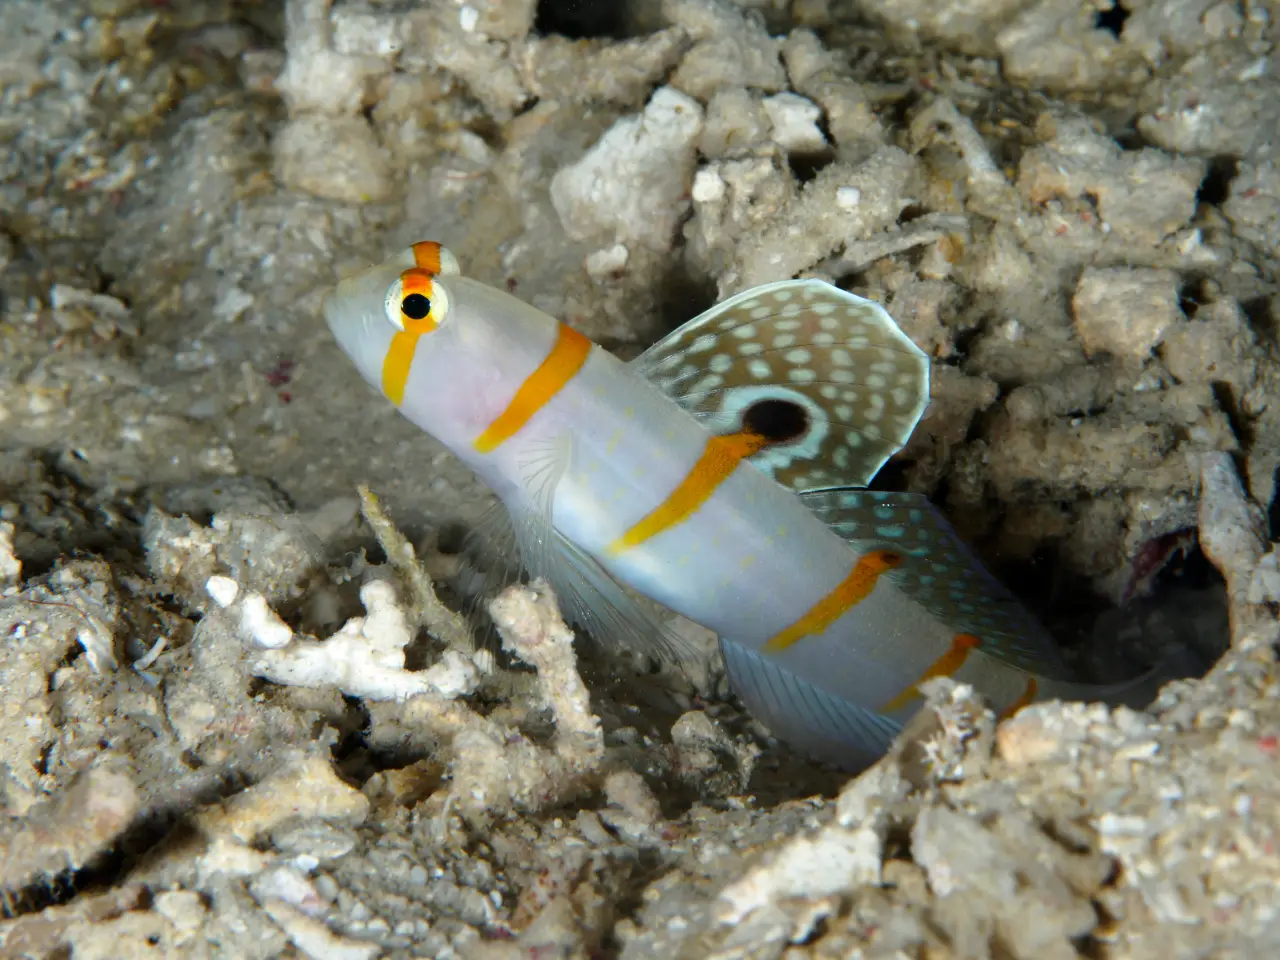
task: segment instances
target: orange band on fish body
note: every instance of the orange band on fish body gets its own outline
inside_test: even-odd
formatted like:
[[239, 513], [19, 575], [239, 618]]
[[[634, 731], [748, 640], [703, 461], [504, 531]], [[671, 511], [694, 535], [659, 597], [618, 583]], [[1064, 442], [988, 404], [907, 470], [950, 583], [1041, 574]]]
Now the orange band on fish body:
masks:
[[575, 377], [585, 363], [593, 345], [589, 338], [563, 323], [559, 323], [556, 343], [549, 354], [534, 372], [522, 384], [507, 407], [472, 444], [479, 453], [491, 453], [513, 436], [567, 384]]
[[982, 642], [980, 638], [971, 634], [959, 634], [954, 637], [950, 648], [924, 671], [917, 682], [900, 693], [880, 708], [879, 712], [887, 714], [895, 712], [921, 696], [919, 685], [935, 677], [952, 676], [962, 668], [970, 652], [980, 647]]
[[[409, 373], [418, 342], [421, 336], [436, 329], [438, 323], [430, 316], [419, 319], [413, 319], [402, 314], [401, 321], [403, 328], [394, 335], [383, 362], [382, 373], [382, 387], [384, 393], [392, 403], [398, 406], [402, 404]], [[430, 300], [433, 290], [432, 275], [423, 268], [413, 268], [403, 272], [400, 278], [402, 299], [413, 294], [418, 294]]]
[[1036, 677], [1029, 676], [1023, 693], [1020, 698], [1001, 711], [998, 717], [998, 721], [1003, 721], [1011, 717], [1034, 701], [1038, 693], [1038, 683]]
[[838, 585], [792, 625], [766, 642], [763, 648], [765, 652], [780, 652], [806, 636], [819, 635], [851, 608], [869, 596], [882, 574], [902, 564], [902, 555], [890, 550], [873, 550], [859, 558], [850, 572]]
[[609, 545], [607, 550], [610, 555], [616, 556], [681, 523], [699, 509], [742, 462], [768, 445], [768, 440], [759, 434], [748, 432], [713, 436], [707, 442], [700, 458], [682, 481], [662, 503]]

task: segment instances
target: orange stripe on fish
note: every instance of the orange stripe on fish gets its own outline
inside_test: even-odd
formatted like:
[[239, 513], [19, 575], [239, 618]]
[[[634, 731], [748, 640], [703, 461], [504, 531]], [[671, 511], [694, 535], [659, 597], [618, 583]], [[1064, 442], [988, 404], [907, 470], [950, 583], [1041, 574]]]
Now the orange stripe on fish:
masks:
[[1027, 684], [1021, 697], [999, 713], [998, 721], [1003, 721], [1009, 718], [1028, 705], [1036, 698], [1038, 691], [1038, 683], [1036, 677], [1031, 676], [1027, 679]]
[[697, 511], [745, 459], [757, 453], [770, 443], [768, 439], [754, 432], [740, 432], [732, 434], [712, 436], [706, 443], [703, 453], [686, 476], [661, 504], [608, 546], [607, 553], [616, 556], [679, 524]]
[[764, 644], [763, 651], [778, 652], [787, 648], [805, 636], [820, 634], [850, 609], [868, 596], [883, 573], [900, 565], [904, 557], [892, 550], [873, 550], [860, 557], [846, 578], [796, 622]]
[[[413, 358], [419, 338], [437, 328], [437, 324], [431, 315], [417, 319], [408, 316], [401, 310], [401, 322], [403, 329], [394, 335], [382, 365], [382, 388], [385, 395], [398, 407], [402, 402]], [[432, 274], [421, 267], [403, 271], [400, 278], [400, 300], [417, 293], [430, 301], [432, 293]]]
[[593, 345], [587, 337], [563, 323], [559, 323], [557, 342], [539, 366], [522, 384], [507, 407], [473, 443], [473, 448], [482, 453], [490, 453], [513, 436], [577, 374], [584, 364]]
[[982, 642], [980, 638], [971, 634], [962, 633], [955, 636], [948, 651], [936, 660], [924, 671], [919, 680], [879, 708], [879, 712], [887, 714], [895, 712], [922, 695], [919, 690], [919, 685], [932, 678], [943, 676], [951, 676], [960, 670], [966, 661], [970, 652], [980, 647]]
[[413, 244], [412, 251], [417, 267], [433, 275], [438, 275], [441, 271], [441, 246], [438, 242], [430, 241], [424, 241]]

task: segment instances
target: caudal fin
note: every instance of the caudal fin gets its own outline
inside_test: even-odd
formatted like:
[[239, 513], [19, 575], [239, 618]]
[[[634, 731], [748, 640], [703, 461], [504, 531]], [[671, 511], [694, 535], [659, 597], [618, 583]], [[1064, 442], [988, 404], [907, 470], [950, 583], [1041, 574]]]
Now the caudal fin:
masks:
[[1167, 655], [1151, 669], [1131, 679], [1109, 684], [1093, 684], [1056, 680], [1040, 680], [1038, 700], [1056, 699], [1106, 703], [1113, 706], [1126, 706], [1136, 710], [1145, 709], [1158, 695], [1162, 687], [1172, 681], [1196, 675], [1198, 671], [1191, 655], [1180, 649]]

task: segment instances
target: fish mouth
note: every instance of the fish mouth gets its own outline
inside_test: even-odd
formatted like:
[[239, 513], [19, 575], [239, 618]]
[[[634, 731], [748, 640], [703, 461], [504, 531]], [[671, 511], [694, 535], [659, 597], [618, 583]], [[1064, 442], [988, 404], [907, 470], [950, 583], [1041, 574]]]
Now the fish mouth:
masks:
[[325, 295], [322, 301], [322, 313], [326, 325], [331, 334], [337, 339], [341, 340], [341, 328], [344, 317], [348, 315], [346, 311], [341, 310], [340, 298], [338, 289], [334, 288]]
[[382, 274], [386, 272], [375, 268], [344, 278], [328, 291], [322, 301], [322, 312], [327, 326], [334, 338], [349, 352], [353, 351], [361, 340], [375, 334], [375, 322], [382, 320], [383, 296], [389, 282]]

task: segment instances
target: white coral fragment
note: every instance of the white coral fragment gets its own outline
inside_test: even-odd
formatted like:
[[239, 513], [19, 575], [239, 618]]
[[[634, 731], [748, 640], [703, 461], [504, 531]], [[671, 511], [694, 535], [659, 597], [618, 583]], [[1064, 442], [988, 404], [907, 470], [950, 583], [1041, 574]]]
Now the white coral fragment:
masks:
[[335, 934], [322, 921], [310, 917], [277, 898], [265, 902], [262, 909], [277, 923], [296, 948], [307, 957], [328, 960], [371, 960], [382, 953], [382, 948], [376, 943], [361, 942]]
[[566, 231], [577, 240], [611, 231], [618, 242], [643, 246], [662, 253], [672, 248], [678, 224], [688, 208], [687, 194], [693, 177], [696, 143], [702, 127], [703, 110], [696, 101], [671, 87], [657, 89], [642, 113], [622, 118], [616, 122], [581, 160], [561, 170], [551, 181], [551, 200]]
[[1177, 277], [1171, 270], [1121, 268], [1087, 269], [1082, 276], [1072, 299], [1077, 331], [1086, 352], [1091, 355], [1106, 353], [1140, 363], [1161, 340], [1165, 331], [1183, 318], [1179, 307]]
[[937, 139], [950, 141], [959, 152], [968, 174], [968, 182], [971, 189], [990, 193], [1004, 189], [1008, 183], [973, 121], [961, 113], [952, 101], [944, 97], [937, 97], [912, 120], [909, 133], [914, 143], [921, 148]]
[[270, 607], [262, 595], [254, 593], [245, 596], [240, 609], [240, 621], [242, 632], [258, 646], [271, 649], [281, 648], [289, 644], [293, 636], [292, 631]]
[[[405, 670], [404, 649], [413, 637], [406, 614], [397, 599], [392, 585], [376, 579], [363, 586], [360, 596], [368, 615], [351, 619], [326, 641], [301, 640], [264, 651], [251, 667], [257, 676], [291, 686], [315, 687], [336, 686], [347, 695], [374, 700], [402, 700], [426, 693], [450, 699], [473, 691], [477, 677], [473, 663], [454, 651], [446, 652], [439, 662], [426, 671], [414, 672]], [[243, 614], [240, 623], [247, 638], [262, 646], [260, 635], [248, 631]]]
[[793, 93], [785, 92], [763, 99], [762, 105], [772, 124], [771, 138], [789, 154], [815, 154], [827, 150], [829, 145], [819, 125], [822, 115], [821, 108], [808, 99]]
[[221, 576], [212, 576], [206, 582], [206, 590], [212, 599], [221, 607], [225, 609], [231, 606], [237, 598], [239, 593], [239, 586], [236, 581], [229, 577]]
[[219, 607], [226, 609], [236, 607], [239, 632], [243, 639], [259, 647], [273, 649], [284, 647], [291, 642], [293, 635], [291, 628], [273, 611], [263, 595], [253, 591], [245, 592], [242, 599], [239, 586], [234, 579], [223, 576], [211, 576], [206, 582], [206, 591]]
[[14, 527], [12, 523], [0, 523], [0, 589], [18, 584], [21, 579], [22, 564], [16, 555], [14, 545]]
[[91, 669], [100, 675], [119, 668], [115, 648], [115, 628], [121, 613], [108, 567], [99, 561], [85, 561], [66, 566], [51, 575], [46, 585], [53, 594], [39, 588], [27, 595], [29, 600], [50, 610], [54, 617], [68, 616]]
[[537, 691], [552, 710], [557, 732], [548, 748], [533, 743], [515, 728], [476, 713], [464, 704], [424, 698], [413, 699], [403, 708], [402, 721], [430, 731], [434, 738], [448, 744], [451, 787], [447, 804], [472, 822], [480, 822], [513, 809], [532, 811], [560, 803], [595, 781], [605, 751], [599, 719], [590, 711], [590, 695], [577, 671], [572, 644], [573, 635], [561, 617], [553, 594], [543, 581], [510, 587], [491, 602], [489, 610], [507, 648], [537, 669]]
[[603, 745], [599, 719], [591, 713], [589, 693], [576, 668], [576, 659], [573, 649], [573, 633], [561, 617], [555, 596], [544, 582], [536, 581], [527, 588], [508, 588], [490, 603], [489, 611], [506, 647], [538, 670], [539, 685], [556, 718], [558, 744], [563, 744], [567, 738], [580, 738], [587, 753], [597, 757], [603, 751]]
[[1017, 190], [1031, 209], [1045, 209], [1053, 201], [1070, 206], [1083, 201], [1096, 208], [1097, 219], [1129, 243], [1154, 245], [1185, 227], [1195, 214], [1197, 191], [1206, 171], [1204, 161], [1191, 157], [1170, 155], [1151, 148], [1134, 151], [1123, 150], [1118, 143], [1081, 119], [1058, 119], [1048, 129], [1053, 139], [1024, 153], [1018, 164]]
[[860, 885], [879, 883], [882, 857], [882, 842], [877, 832], [867, 826], [852, 830], [832, 826], [813, 836], [797, 838], [788, 844], [768, 863], [756, 868], [721, 892], [717, 917], [721, 923], [736, 924], [753, 911], [783, 898], [800, 897], [821, 897], [848, 891]]
[[584, 266], [587, 272], [593, 279], [602, 280], [619, 273], [625, 269], [630, 255], [628, 248], [623, 244], [620, 243], [594, 251], [585, 258]]
[[668, 21], [681, 28], [696, 41], [672, 76], [672, 85], [700, 99], [709, 100], [716, 91], [732, 86], [753, 88], [771, 92], [785, 88], [787, 77], [778, 56], [778, 42], [770, 37], [762, 22], [746, 15], [739, 5], [728, 0], [664, 0], [661, 11]]
[[[335, 49], [334, 26], [330, 19], [330, 0], [291, 0], [285, 7], [287, 60], [284, 71], [276, 81], [276, 89], [283, 95], [292, 115], [312, 110], [333, 115], [356, 115], [364, 101], [367, 85], [372, 77], [389, 70], [389, 65], [383, 58], [349, 54]], [[344, 17], [339, 17], [337, 22], [345, 27], [339, 32], [350, 39], [351, 34], [361, 32], [346, 29]], [[346, 47], [370, 46], [352, 41]]]

